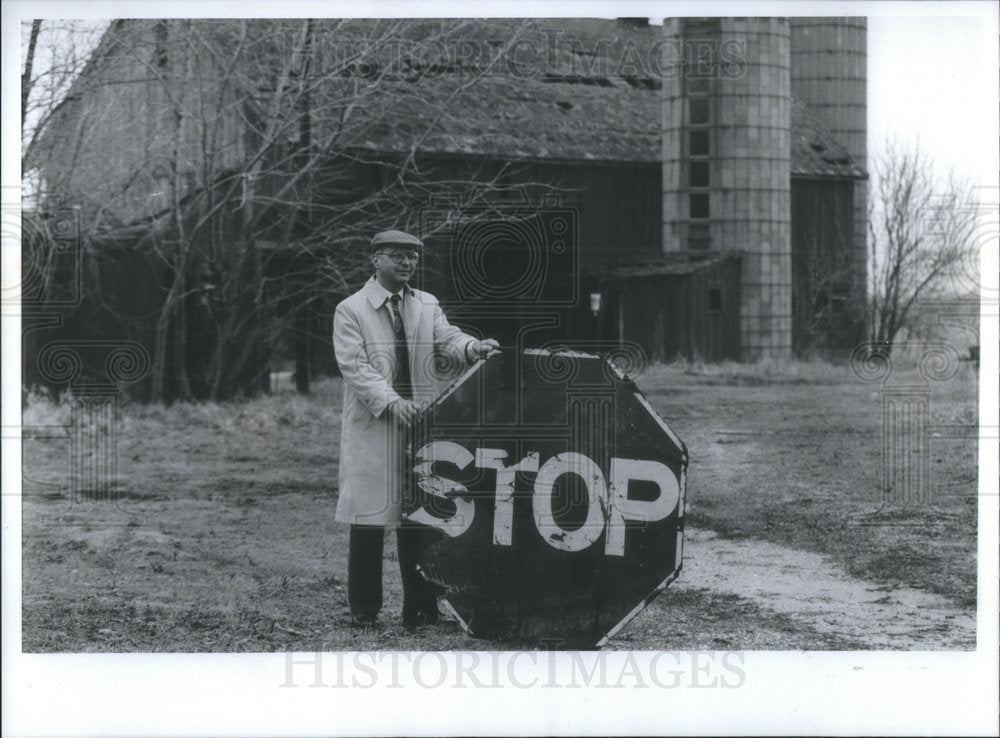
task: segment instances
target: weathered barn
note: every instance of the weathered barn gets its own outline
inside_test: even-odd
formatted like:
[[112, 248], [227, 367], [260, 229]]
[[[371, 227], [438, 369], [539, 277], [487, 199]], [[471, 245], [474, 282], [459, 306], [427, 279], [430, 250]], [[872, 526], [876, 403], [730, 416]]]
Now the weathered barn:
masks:
[[[116, 21], [30, 157], [47, 202], [80, 207], [87, 251], [96, 261], [111, 244], [163, 265], [156, 277], [139, 277], [126, 287], [157, 296], [140, 316], [106, 310], [109, 334], [124, 334], [149, 347], [161, 396], [224, 396], [255, 384], [276, 359], [296, 357], [300, 374], [329, 362], [329, 323], [332, 306], [364, 277], [364, 245], [374, 229], [397, 226], [421, 232], [429, 255], [418, 279], [442, 297], [457, 322], [526, 346], [553, 341], [638, 342], [650, 357], [747, 358], [828, 344], [835, 323], [845, 344], [860, 320], [855, 299], [863, 284], [864, 257], [858, 262], [856, 212], [864, 184], [864, 160], [841, 144], [815, 63], [817, 53], [837, 69], [837, 81], [859, 72], [863, 105], [863, 24], [850, 25], [854, 68], [847, 69], [828, 48], [845, 24], [764, 19], [766, 34], [750, 22], [649, 24], [641, 19], [502, 19], [398, 21]], [[690, 54], [701, 40], [725, 56], [705, 81], [693, 77]], [[830, 284], [813, 278], [846, 252], [850, 268]], [[763, 119], [775, 133], [769, 155], [762, 156]], [[794, 63], [811, 58], [808, 74], [795, 76]]]
[[651, 361], [663, 361], [681, 356], [708, 362], [741, 359], [740, 307], [740, 254], [736, 252], [688, 251], [653, 258], [636, 255], [610, 263], [589, 278], [593, 293], [603, 295], [595, 332], [599, 342], [603, 336], [643, 347]]

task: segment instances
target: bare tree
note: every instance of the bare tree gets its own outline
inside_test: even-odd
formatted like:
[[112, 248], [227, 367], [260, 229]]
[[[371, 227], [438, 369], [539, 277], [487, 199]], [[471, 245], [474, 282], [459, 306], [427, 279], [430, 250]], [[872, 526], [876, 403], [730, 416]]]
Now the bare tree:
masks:
[[[458, 70], [439, 54], [462, 38], [462, 22], [366, 21], [198, 21], [178, 20], [113, 21], [91, 61], [29, 145], [27, 165], [37, 171], [43, 195], [80, 205], [88, 243], [126, 242], [144, 250], [158, 286], [144, 334], [152, 333], [152, 398], [225, 397], [266, 384], [269, 360], [281, 336], [291, 336], [302, 364], [308, 364], [307, 342], [317, 325], [310, 318], [331, 295], [347, 295], [362, 278], [366, 263], [356, 234], [391, 227], [415, 227], [416, 212], [436, 193], [495, 186], [510, 174], [513, 164], [483, 166], [471, 157], [463, 170], [438, 170], [420, 155], [430, 136], [446, 136], [463, 113], [457, 100], [489, 75], [492, 84], [518, 84], [496, 76], [495, 62], [519, 36], [515, 26], [481, 59], [464, 59]], [[138, 322], [136, 300], [109, 286], [97, 294], [104, 315]], [[420, 80], [436, 74], [432, 99]], [[298, 377], [300, 390], [308, 387], [308, 373]], [[107, 258], [90, 250], [92, 261]]]
[[866, 255], [855, 252], [852, 247], [851, 218], [852, 188], [848, 186], [813, 186], [810, 198], [814, 216], [801, 225], [792, 255], [792, 301], [794, 349], [800, 355], [834, 354], [845, 348], [851, 349], [864, 337], [865, 279]]
[[792, 254], [796, 278], [793, 284], [793, 312], [796, 323], [796, 351], [802, 355], [807, 356], [841, 347], [849, 341], [852, 332], [856, 343], [858, 331], [852, 331], [849, 318], [861, 312], [851, 310], [851, 301], [854, 297], [853, 280], [857, 279], [856, 270], [846, 249], [823, 251], [808, 244], [803, 253]]
[[905, 149], [893, 143], [875, 163], [875, 179], [869, 210], [870, 255], [869, 340], [888, 354], [900, 332], [916, 328], [919, 300], [942, 295], [959, 271], [969, 266], [978, 219], [971, 187], [952, 176], [939, 186], [935, 178], [932, 162], [919, 148]]
[[[99, 39], [109, 24], [105, 21], [35, 20], [22, 21], [21, 129], [22, 153], [22, 173], [29, 174], [25, 156], [66, 101], [70, 88], [79, 77]], [[36, 202], [40, 194], [37, 190], [37, 180], [27, 175], [21, 197], [28, 202]]]
[[34, 80], [33, 76], [35, 51], [37, 47], [37, 42], [41, 27], [41, 21], [36, 19], [31, 22], [30, 29], [21, 81], [21, 125], [23, 130], [25, 122], [31, 92]]

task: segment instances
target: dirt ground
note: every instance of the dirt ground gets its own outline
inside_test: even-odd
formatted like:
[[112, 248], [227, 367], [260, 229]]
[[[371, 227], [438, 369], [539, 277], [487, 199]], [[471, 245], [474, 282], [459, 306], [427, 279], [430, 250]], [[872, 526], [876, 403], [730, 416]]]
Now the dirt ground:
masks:
[[[799, 650], [975, 648], [977, 510], [976, 373], [971, 365], [929, 390], [929, 500], [882, 499], [880, 445], [884, 393], [879, 385], [862, 383], [845, 367], [792, 364], [771, 368], [652, 366], [636, 382], [690, 450], [684, 568], [678, 580], [616, 636], [606, 648]], [[351, 627], [346, 602], [346, 529], [334, 523], [340, 406], [339, 380], [320, 381], [308, 397], [296, 395], [284, 378], [273, 395], [250, 401], [169, 407], [129, 405], [121, 409], [117, 442], [117, 475], [113, 501], [88, 501], [68, 495], [70, 471], [69, 407], [30, 397], [24, 413], [23, 568], [23, 651], [28, 652], [249, 652], [295, 650], [423, 650], [527, 648], [535, 644], [473, 641], [452, 620], [409, 634], [398, 623], [401, 589], [394, 562], [386, 565], [386, 597], [381, 628], [364, 633]], [[919, 384], [915, 371], [893, 381]]]

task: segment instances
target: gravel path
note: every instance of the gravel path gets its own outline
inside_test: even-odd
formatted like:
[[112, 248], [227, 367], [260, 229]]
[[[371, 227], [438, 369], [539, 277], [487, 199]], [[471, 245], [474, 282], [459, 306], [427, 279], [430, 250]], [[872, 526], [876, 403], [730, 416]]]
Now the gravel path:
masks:
[[905, 650], [974, 650], [976, 642], [976, 617], [941, 596], [903, 586], [894, 587], [852, 578], [820, 555], [753, 539], [732, 540], [720, 537], [712, 531], [688, 528], [685, 532], [684, 571], [670, 590], [705, 590], [735, 595], [750, 600], [762, 608], [780, 613], [817, 631], [862, 641], [874, 649]]

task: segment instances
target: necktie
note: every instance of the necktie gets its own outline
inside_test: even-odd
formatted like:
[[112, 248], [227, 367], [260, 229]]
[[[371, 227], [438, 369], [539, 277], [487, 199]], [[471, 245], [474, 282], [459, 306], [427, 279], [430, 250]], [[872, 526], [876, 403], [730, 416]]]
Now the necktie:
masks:
[[395, 344], [396, 370], [393, 383], [393, 388], [403, 399], [412, 399], [412, 391], [408, 349], [400, 308], [401, 298], [397, 293], [390, 297], [390, 312], [392, 316], [395, 336]]

